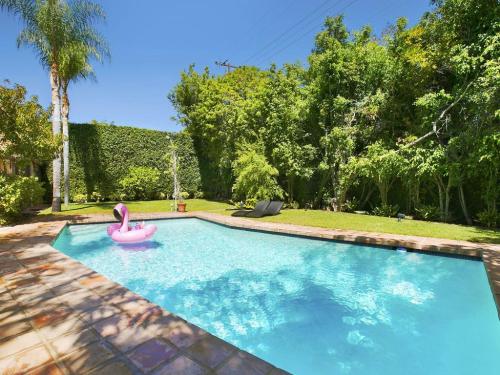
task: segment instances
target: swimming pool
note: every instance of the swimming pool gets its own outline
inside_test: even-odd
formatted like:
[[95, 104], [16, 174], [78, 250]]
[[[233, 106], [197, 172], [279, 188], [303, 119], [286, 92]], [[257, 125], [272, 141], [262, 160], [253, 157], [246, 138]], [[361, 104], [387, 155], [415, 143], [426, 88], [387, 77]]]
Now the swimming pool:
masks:
[[55, 241], [54, 247], [111, 279], [212, 333], [288, 371], [299, 374], [496, 374], [500, 345], [500, 324], [482, 262], [478, 261], [416, 253], [403, 253], [387, 249], [235, 229], [193, 218], [154, 221], [158, 228], [154, 241], [141, 245], [121, 245], [113, 243], [106, 233], [106, 224], [96, 224], [67, 226]]

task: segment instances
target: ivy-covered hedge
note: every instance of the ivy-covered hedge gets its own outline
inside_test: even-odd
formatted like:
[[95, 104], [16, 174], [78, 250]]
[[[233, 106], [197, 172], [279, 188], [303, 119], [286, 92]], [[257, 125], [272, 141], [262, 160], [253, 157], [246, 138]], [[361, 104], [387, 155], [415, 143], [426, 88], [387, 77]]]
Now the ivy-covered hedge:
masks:
[[128, 175], [131, 167], [144, 167], [157, 168], [160, 174], [158, 194], [162, 196], [171, 196], [173, 191], [172, 174], [166, 158], [171, 140], [177, 144], [177, 152], [180, 165], [179, 177], [182, 191], [186, 191], [193, 195], [198, 191], [200, 184], [200, 173], [197, 159], [190, 136], [183, 132], [173, 133], [130, 127], [96, 123], [94, 124], [71, 124], [69, 129], [70, 147], [70, 198], [73, 199], [78, 194], [86, 195], [90, 199], [93, 192], [98, 193], [103, 199], [120, 200], [121, 188], [120, 181]]

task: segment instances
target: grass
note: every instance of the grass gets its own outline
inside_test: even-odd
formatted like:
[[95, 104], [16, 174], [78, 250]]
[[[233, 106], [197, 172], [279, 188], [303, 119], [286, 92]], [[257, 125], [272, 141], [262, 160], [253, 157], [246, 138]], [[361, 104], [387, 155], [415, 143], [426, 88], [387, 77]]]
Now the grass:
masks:
[[[334, 229], [340, 229], [419, 236], [500, 244], [500, 231], [478, 227], [413, 220], [406, 219], [400, 222], [394, 218], [390, 218], [355, 214], [331, 212], [319, 210], [286, 209], [282, 211], [280, 215], [255, 220], [313, 226]], [[105, 202], [101, 203], [71, 204], [67, 207], [63, 207], [63, 212], [55, 214], [72, 215], [101, 213], [110, 213], [116, 202]], [[188, 211], [205, 211], [231, 215], [233, 207], [228, 203], [212, 201], [201, 199], [190, 199], [186, 201]], [[155, 201], [125, 202], [132, 213], [137, 212], [160, 212], [171, 211], [172, 201]], [[39, 214], [46, 215], [51, 214], [50, 207]]]
[[[102, 202], [98, 203], [92, 202], [93, 203], [75, 204], [73, 203], [68, 206], [62, 206], [62, 211], [58, 213], [54, 215], [69, 215], [92, 214], [110, 214], [117, 202]], [[173, 200], [154, 200], [152, 201], [138, 201], [124, 202], [132, 213], [137, 212], [147, 213], [156, 212], [172, 212]], [[232, 207], [230, 204], [222, 202], [212, 201], [201, 199], [190, 199], [186, 201], [188, 211], [223, 211]], [[50, 207], [40, 212], [40, 215], [47, 215], [52, 214]]]

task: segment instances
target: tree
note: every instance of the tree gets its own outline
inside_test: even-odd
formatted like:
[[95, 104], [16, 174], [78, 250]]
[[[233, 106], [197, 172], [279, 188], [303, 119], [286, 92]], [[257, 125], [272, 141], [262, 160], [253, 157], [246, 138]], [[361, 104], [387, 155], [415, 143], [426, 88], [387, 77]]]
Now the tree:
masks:
[[[61, 133], [61, 103], [60, 90], [61, 86], [60, 65], [61, 52], [65, 46], [76, 40], [89, 40], [89, 25], [99, 12], [95, 12], [101, 7], [85, 0], [77, 0], [68, 2], [61, 0], [0, 0], [0, 8], [13, 13], [23, 21], [24, 27], [18, 37], [18, 46], [28, 45], [34, 49], [43, 67], [49, 70], [51, 90], [52, 116], [52, 133], [57, 136]], [[61, 158], [59, 152], [53, 160], [53, 183], [52, 211], [61, 211], [60, 181], [61, 177]]]
[[403, 167], [404, 160], [401, 155], [394, 150], [386, 149], [381, 142], [376, 142], [368, 147], [366, 153], [360, 161], [361, 166], [359, 168], [360, 174], [365, 176], [373, 181], [379, 190], [381, 203], [383, 207], [388, 205], [388, 193], [395, 179], [401, 172], [404, 168]]
[[0, 85], [0, 161], [15, 159], [16, 165], [20, 167], [31, 166], [36, 162], [40, 162], [52, 159], [54, 154], [58, 152], [60, 143], [58, 138], [53, 136], [50, 128], [49, 119], [49, 112], [43, 109], [36, 97], [26, 98], [26, 90], [23, 86], [17, 85], [10, 87], [6, 85]]
[[264, 199], [283, 198], [283, 192], [277, 182], [278, 170], [270, 165], [263, 154], [256, 148], [246, 145], [238, 154], [237, 158], [233, 164], [234, 171], [236, 178], [233, 188], [233, 192], [237, 198], [255, 199], [258, 200]]
[[[91, 64], [91, 60], [102, 62], [104, 57], [109, 55], [109, 50], [103, 39], [98, 32], [93, 29], [92, 24], [98, 20], [103, 20], [105, 16], [103, 11], [99, 5], [87, 3], [88, 8], [87, 13], [80, 21], [88, 24], [84, 26], [79, 26], [86, 30], [85, 32], [76, 34], [77, 40], [68, 42], [61, 50], [59, 56], [59, 70], [61, 89], [61, 107], [62, 131], [64, 140], [63, 147], [64, 204], [69, 205], [70, 178], [69, 157], [69, 136], [68, 127], [70, 103], [68, 93], [68, 87], [70, 82], [80, 79], [86, 79], [90, 78], [95, 79], [95, 75]], [[71, 15], [72, 18], [81, 17], [78, 15]]]
[[290, 202], [294, 202], [294, 183], [296, 179], [309, 180], [313, 175], [312, 161], [315, 155], [315, 148], [308, 141], [308, 135], [305, 130], [305, 124], [307, 107], [306, 96], [302, 77], [304, 73], [299, 66], [287, 65], [281, 70], [277, 70], [273, 67], [270, 72], [270, 78], [266, 85], [262, 98], [262, 113], [263, 121], [266, 125], [262, 132], [267, 152], [273, 164], [282, 175], [286, 176], [288, 197]]

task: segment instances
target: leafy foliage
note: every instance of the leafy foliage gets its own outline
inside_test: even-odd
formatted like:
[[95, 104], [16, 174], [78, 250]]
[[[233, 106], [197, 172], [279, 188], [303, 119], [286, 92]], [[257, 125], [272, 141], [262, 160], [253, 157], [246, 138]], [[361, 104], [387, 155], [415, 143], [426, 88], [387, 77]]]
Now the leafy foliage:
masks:
[[398, 206], [409, 215], [425, 205], [438, 207], [440, 220], [449, 221], [454, 219], [470, 224], [479, 212], [489, 212], [480, 217], [494, 217], [498, 211], [500, 146], [495, 137], [499, 131], [500, 109], [500, 4], [495, 0], [435, 0], [431, 11], [426, 13], [416, 25], [409, 27], [406, 19], [400, 18], [380, 37], [375, 36], [368, 25], [356, 31], [348, 31], [341, 16], [328, 17], [316, 38], [307, 68], [288, 64], [263, 71], [253, 67], [243, 67], [221, 76], [211, 75], [208, 69], [199, 74], [191, 66], [169, 96], [179, 114], [179, 120], [193, 138], [200, 164], [203, 189], [209, 194], [228, 197], [237, 175], [234, 160], [239, 144], [262, 144], [267, 163], [278, 171], [277, 182], [287, 191], [289, 200], [296, 200], [303, 206], [330, 207], [339, 212], [347, 207], [346, 202], [355, 200], [359, 208]]
[[131, 167], [127, 176], [126, 176], [120, 180], [121, 190], [123, 192], [125, 200], [150, 200], [155, 198], [155, 194], [160, 190], [158, 185], [160, 178], [160, 173], [157, 169], [148, 167]]
[[15, 85], [13, 87], [0, 85], [0, 160], [8, 160], [14, 158], [19, 167], [25, 166], [32, 162], [38, 162], [50, 160], [59, 148], [60, 144], [60, 139], [53, 136], [51, 130], [49, 122], [49, 113], [38, 102], [37, 97], [26, 98], [26, 90], [23, 86]]
[[165, 155], [169, 149], [172, 138], [178, 146], [178, 155], [180, 162], [180, 169], [179, 176], [182, 190], [193, 194], [198, 191], [200, 182], [200, 175], [198, 163], [191, 139], [188, 135], [183, 132], [174, 134], [152, 130], [110, 125], [95, 122], [91, 124], [70, 124], [70, 151], [71, 179], [71, 196], [73, 201], [77, 194], [84, 194], [90, 201], [90, 196], [94, 191], [100, 193], [103, 199], [110, 199], [117, 200], [126, 198], [120, 196], [121, 188], [120, 181], [129, 174], [130, 168], [135, 167], [144, 167], [153, 168], [159, 172], [159, 179], [156, 185], [157, 189], [155, 193], [171, 196], [173, 192], [172, 178]]
[[44, 193], [44, 189], [36, 177], [10, 176], [5, 176], [0, 173], [0, 224], [4, 224], [9, 221], [14, 219], [20, 215], [25, 208], [30, 207], [41, 202]]
[[263, 154], [252, 148], [240, 152], [234, 163], [234, 167], [236, 179], [232, 189], [236, 199], [242, 198], [259, 200], [264, 199], [283, 198], [283, 192], [276, 180], [278, 174], [278, 170], [270, 165]]

